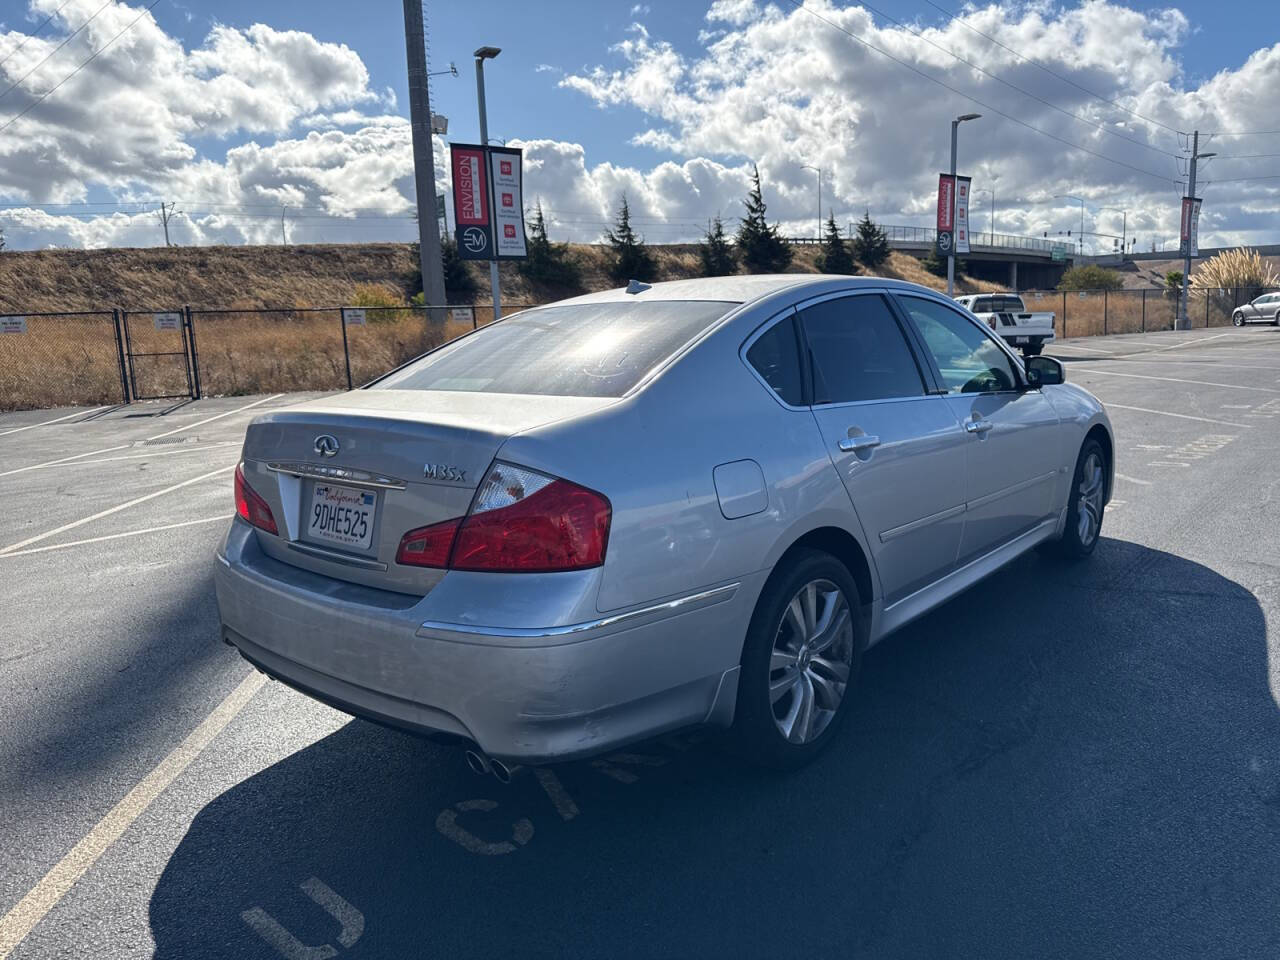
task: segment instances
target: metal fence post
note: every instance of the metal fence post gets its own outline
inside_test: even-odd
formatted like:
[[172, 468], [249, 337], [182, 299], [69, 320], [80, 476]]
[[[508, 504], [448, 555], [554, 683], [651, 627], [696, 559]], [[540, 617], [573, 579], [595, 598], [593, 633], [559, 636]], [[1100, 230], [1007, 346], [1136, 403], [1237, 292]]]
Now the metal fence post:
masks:
[[128, 319], [129, 311], [120, 310], [121, 326], [123, 331], [130, 392], [134, 399], [136, 399], [136, 376]]
[[348, 340], [346, 328], [345, 315], [345, 308], [339, 307], [339, 316], [342, 332], [342, 342], [343, 342], [347, 384], [349, 390], [353, 389]]
[[121, 324], [120, 312], [118, 308], [112, 308], [112, 318], [117, 354], [117, 359], [122, 391], [122, 403], [126, 404], [130, 403], [128, 376], [126, 370], [125, 350]]
[[1141, 331], [1141, 332], [1145, 333], [1146, 308], [1146, 290], [1145, 288], [1141, 291], [1142, 295]]
[[183, 309], [184, 318], [189, 340], [190, 359], [192, 372], [194, 380], [194, 399], [201, 399], [203, 395], [199, 367], [199, 358], [191, 309], [189, 305], [185, 305]]
[[1104, 337], [1108, 332], [1108, 291], [1104, 288], [1103, 292], [1104, 294]]
[[1062, 291], [1062, 305], [1063, 327], [1063, 338], [1068, 339], [1067, 328], [1067, 296], [1066, 291]]
[[1210, 297], [1208, 289], [1206, 287], [1205, 308], [1205, 328], [1209, 328], [1209, 315]]

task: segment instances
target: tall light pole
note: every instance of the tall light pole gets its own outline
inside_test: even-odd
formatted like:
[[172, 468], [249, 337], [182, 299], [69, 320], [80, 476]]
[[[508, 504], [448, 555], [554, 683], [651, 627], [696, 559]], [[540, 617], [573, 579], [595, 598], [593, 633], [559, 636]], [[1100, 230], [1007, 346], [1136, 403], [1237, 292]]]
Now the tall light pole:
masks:
[[[1175, 325], [1175, 329], [1190, 329], [1188, 310], [1189, 280], [1191, 270], [1190, 229], [1188, 229], [1187, 243], [1184, 252], [1184, 267], [1178, 318]], [[1213, 157], [1217, 153], [1200, 153], [1198, 149], [1198, 130], [1193, 133], [1193, 144], [1189, 167], [1188, 191], [1187, 196], [1194, 201], [1196, 186], [1197, 160]]]
[[950, 165], [951, 187], [951, 206], [952, 242], [947, 260], [947, 296], [953, 296], [954, 288], [956, 233], [957, 191], [956, 187], [958, 130], [958, 125], [963, 122], [980, 118], [981, 114], [964, 114], [951, 121], [951, 148]]
[[1121, 259], [1124, 260], [1127, 247], [1127, 209], [1102, 206], [1099, 210], [1109, 210], [1122, 213]]
[[1085, 200], [1076, 196], [1068, 195], [1055, 195], [1054, 199], [1067, 199], [1080, 204], [1081, 213], [1079, 234], [1078, 239], [1078, 249], [1081, 256], [1083, 256], [1083, 243], [1085, 216]]
[[821, 199], [821, 190], [822, 168], [805, 164], [801, 164], [802, 168], [807, 169], [814, 170], [817, 175], [818, 220], [817, 221], [817, 238], [821, 241], [822, 233], [822, 223], [821, 210], [822, 206]]
[[[436, 215], [436, 186], [425, 47], [425, 31], [421, 0], [403, 0], [412, 141], [418, 220], [420, 265], [425, 305], [443, 307], [446, 301], [438, 221]], [[443, 327], [444, 310], [428, 311], [429, 319]]]
[[[483, 65], [485, 60], [496, 58], [501, 52], [500, 48], [484, 46], [474, 51], [477, 84], [480, 136], [481, 144], [487, 148], [489, 142], [488, 133]], [[496, 235], [492, 240], [491, 250], [494, 254], [494, 258], [490, 260], [491, 294], [494, 321], [501, 320], [500, 285], [498, 263], [496, 256], [496, 244], [497, 240]], [[486, 172], [486, 182], [491, 181], [492, 171]], [[490, 204], [493, 199], [490, 193]], [[486, 164], [488, 154], [486, 148]]]

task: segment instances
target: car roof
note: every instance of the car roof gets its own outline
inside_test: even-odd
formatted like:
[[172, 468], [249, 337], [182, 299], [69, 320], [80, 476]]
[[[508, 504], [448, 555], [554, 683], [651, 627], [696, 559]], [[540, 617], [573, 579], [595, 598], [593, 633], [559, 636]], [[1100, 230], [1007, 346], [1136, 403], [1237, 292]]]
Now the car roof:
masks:
[[762, 274], [688, 279], [655, 283], [637, 293], [629, 294], [624, 287], [584, 295], [560, 302], [566, 304], [620, 301], [664, 301], [693, 300], [722, 301], [743, 304], [766, 298], [782, 291], [803, 292], [807, 295], [819, 295], [827, 289], [846, 290], [860, 287], [881, 288], [889, 287], [938, 294], [935, 290], [916, 284], [888, 278], [823, 274]]

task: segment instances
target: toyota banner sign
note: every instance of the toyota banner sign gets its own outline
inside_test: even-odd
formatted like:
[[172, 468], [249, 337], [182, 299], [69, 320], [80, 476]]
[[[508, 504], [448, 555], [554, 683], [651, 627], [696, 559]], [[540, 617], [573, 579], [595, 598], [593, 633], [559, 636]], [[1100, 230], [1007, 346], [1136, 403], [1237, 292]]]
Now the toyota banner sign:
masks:
[[478, 145], [450, 144], [457, 248], [461, 258], [479, 260], [518, 259], [527, 257], [522, 198], [522, 151], [515, 148], [482, 147]]
[[971, 177], [957, 176], [955, 185], [956, 197], [955, 201], [954, 246], [955, 254], [966, 254], [970, 253], [969, 215], [969, 204], [971, 188]]
[[1185, 256], [1198, 257], [1198, 223], [1202, 202], [1200, 198], [1184, 197], [1182, 201], [1181, 216], [1180, 243], [1181, 252]]

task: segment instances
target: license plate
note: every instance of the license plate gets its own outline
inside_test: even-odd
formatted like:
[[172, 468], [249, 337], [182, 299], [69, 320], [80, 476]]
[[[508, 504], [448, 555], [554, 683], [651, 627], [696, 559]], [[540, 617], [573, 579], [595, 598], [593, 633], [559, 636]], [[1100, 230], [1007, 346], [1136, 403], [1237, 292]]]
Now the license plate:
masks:
[[1022, 345], [1026, 345], [1029, 341], [1029, 337], [1015, 337], [1015, 344]]
[[371, 544], [376, 506], [376, 494], [368, 491], [325, 483], [316, 483], [313, 488], [312, 499], [309, 512], [307, 533], [310, 539], [366, 550]]

